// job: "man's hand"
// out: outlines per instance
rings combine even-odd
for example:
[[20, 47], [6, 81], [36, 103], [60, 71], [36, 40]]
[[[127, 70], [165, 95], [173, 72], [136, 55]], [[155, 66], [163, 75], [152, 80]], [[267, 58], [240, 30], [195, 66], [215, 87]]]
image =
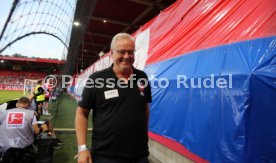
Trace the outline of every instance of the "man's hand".
[[92, 160], [89, 150], [85, 150], [78, 153], [78, 163], [92, 163]]
[[86, 139], [88, 124], [87, 124], [88, 122], [89, 110], [87, 110], [79, 106], [78, 107], [76, 111], [75, 123], [78, 148], [78, 163], [92, 163], [92, 161], [90, 153], [86, 146]]

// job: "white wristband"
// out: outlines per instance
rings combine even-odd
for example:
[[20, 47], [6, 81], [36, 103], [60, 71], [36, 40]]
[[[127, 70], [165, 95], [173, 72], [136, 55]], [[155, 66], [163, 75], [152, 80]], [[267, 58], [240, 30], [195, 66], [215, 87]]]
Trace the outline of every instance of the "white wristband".
[[88, 150], [87, 146], [85, 144], [83, 145], [78, 146], [78, 153], [82, 151]]

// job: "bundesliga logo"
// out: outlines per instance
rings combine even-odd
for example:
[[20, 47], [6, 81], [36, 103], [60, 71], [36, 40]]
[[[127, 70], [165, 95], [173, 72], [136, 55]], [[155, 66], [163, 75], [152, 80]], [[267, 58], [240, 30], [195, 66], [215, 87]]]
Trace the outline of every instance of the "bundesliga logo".
[[7, 127], [10, 128], [23, 128], [24, 126], [24, 117], [25, 113], [17, 112], [10, 112], [9, 114], [8, 112], [8, 117], [7, 122], [8, 120]]

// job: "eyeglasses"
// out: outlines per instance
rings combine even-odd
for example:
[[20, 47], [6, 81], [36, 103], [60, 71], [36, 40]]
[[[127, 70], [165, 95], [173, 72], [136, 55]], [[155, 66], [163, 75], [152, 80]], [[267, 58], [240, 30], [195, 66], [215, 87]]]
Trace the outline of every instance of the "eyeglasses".
[[134, 55], [135, 50], [126, 50], [122, 49], [124, 50], [112, 50], [115, 52], [119, 54], [119, 55], [123, 55], [127, 53], [129, 54], [127, 55]]

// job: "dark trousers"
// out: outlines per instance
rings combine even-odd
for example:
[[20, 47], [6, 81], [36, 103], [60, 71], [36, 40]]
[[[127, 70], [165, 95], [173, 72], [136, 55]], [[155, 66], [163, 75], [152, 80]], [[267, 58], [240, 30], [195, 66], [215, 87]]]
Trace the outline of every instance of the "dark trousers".
[[25, 149], [14, 148], [10, 148], [4, 155], [3, 159], [3, 163], [21, 163], [23, 161], [23, 157], [25, 152]]
[[28, 147], [22, 149], [18, 148], [12, 148], [8, 149], [5, 153], [2, 154], [2, 158], [0, 155], [0, 163], [34, 163], [34, 154], [30, 155], [32, 153], [29, 153], [32, 148], [32, 146], [28, 146]]
[[93, 163], [149, 163], [147, 156], [131, 158], [118, 157], [112, 156], [108, 156], [96, 155], [92, 155], [92, 157]]

